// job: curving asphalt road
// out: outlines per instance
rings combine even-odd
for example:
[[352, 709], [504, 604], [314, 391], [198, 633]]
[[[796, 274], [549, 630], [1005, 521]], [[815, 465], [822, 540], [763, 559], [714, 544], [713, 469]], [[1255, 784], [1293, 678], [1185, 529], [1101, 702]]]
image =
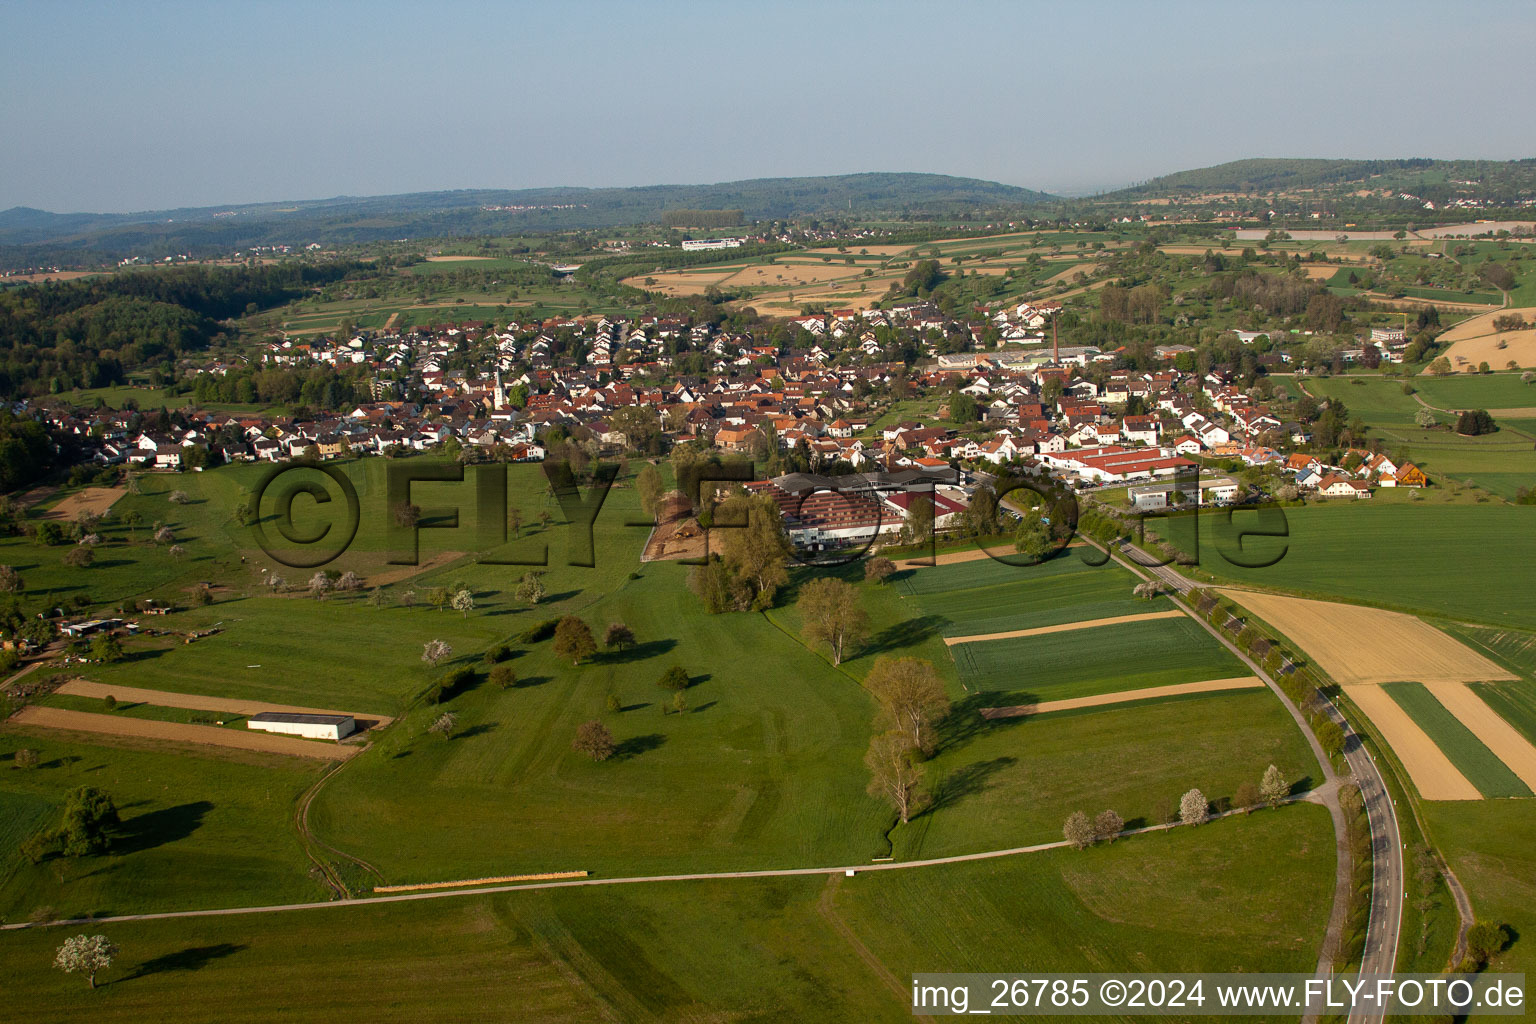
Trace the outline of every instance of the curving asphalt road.
[[[1336, 706], [1328, 700], [1325, 711], [1345, 732], [1344, 754], [1352, 780], [1360, 790], [1370, 827], [1373, 857], [1372, 896], [1360, 971], [1361, 976], [1390, 975], [1396, 964], [1405, 894], [1404, 851], [1393, 802], [1373, 758]], [[1122, 543], [1114, 557], [1133, 572], [1155, 579], [1182, 594], [1197, 586], [1168, 565], [1153, 564], [1150, 555]], [[1349, 1016], [1350, 1023], [1379, 1020], [1378, 1016], [1357, 1013]], [[1206, 622], [1194, 617], [1231, 649], [1238, 650]], [[1261, 678], [1269, 678], [1260, 669]]]

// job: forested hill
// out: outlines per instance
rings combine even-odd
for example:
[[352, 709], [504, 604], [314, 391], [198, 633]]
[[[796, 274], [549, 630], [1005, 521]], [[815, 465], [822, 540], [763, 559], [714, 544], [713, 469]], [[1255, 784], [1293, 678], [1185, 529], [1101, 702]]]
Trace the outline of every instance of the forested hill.
[[1491, 195], [1516, 194], [1536, 190], [1536, 159], [1510, 160], [1440, 160], [1414, 158], [1381, 160], [1323, 159], [1247, 159], [1165, 175], [1113, 194], [1108, 198], [1173, 197], [1212, 193], [1252, 193], [1282, 191], [1291, 189], [1412, 188], [1422, 193], [1438, 189], [1448, 191], [1475, 184], [1482, 193]]
[[828, 213], [862, 217], [976, 215], [982, 211], [1015, 209], [1052, 200], [1046, 193], [976, 179], [917, 173], [867, 173], [824, 177], [770, 178], [705, 185], [666, 185], [626, 188], [546, 188], [511, 190], [465, 190], [117, 214], [56, 214], [20, 207], [0, 212], [0, 268], [103, 261], [133, 255], [155, 258], [182, 253], [198, 256], [221, 255], [258, 245], [345, 244], [411, 237], [498, 235], [558, 229], [592, 229], [662, 221], [670, 210], [737, 211], [745, 221], [812, 217]]

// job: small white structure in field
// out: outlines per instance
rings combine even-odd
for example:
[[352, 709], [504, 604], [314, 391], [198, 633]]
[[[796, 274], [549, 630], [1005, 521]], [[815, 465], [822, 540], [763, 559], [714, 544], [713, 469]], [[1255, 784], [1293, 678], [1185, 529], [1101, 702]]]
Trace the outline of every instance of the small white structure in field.
[[356, 730], [356, 725], [353, 716], [283, 713], [262, 713], [251, 716], [247, 721], [248, 729], [301, 736], [307, 738], [338, 741]]

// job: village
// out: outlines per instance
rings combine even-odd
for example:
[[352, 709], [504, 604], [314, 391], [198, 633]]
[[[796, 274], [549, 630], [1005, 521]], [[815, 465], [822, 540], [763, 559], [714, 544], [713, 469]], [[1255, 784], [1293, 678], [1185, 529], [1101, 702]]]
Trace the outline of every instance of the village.
[[[1000, 347], [986, 348], [982, 326], [945, 316], [920, 300], [880, 309], [801, 316], [791, 321], [793, 344], [782, 345], [675, 316], [604, 316], [444, 324], [401, 333], [359, 332], [348, 338], [272, 341], [253, 360], [258, 367], [306, 371], [320, 366], [363, 376], [376, 399], [326, 413], [282, 417], [188, 408], [145, 430], [140, 411], [49, 408], [43, 414], [52, 432], [79, 441], [81, 457], [99, 465], [174, 471], [231, 463], [445, 452], [461, 461], [539, 462], [548, 457], [658, 456], [681, 446], [723, 457], [749, 457], [776, 476], [767, 489], [780, 499], [791, 541], [809, 549], [844, 544], [873, 532], [900, 531], [918, 488], [930, 494], [940, 532], [965, 508], [974, 490], [1001, 474], [1047, 476], [1073, 491], [1094, 493], [1135, 510], [1306, 497], [1364, 499], [1379, 487], [1427, 487], [1424, 471], [1374, 450], [1343, 449], [1334, 465], [1314, 447], [1311, 426], [1275, 413], [1229, 366], [1189, 372], [1176, 367], [1183, 345], [1157, 350], [1169, 368], [1149, 373], [1123, 369], [1118, 352], [1055, 344], [1056, 303], [1024, 304], [984, 315]], [[1403, 347], [1402, 333], [1376, 330], [1368, 343], [1386, 360]], [[921, 347], [916, 366], [887, 358], [897, 337]], [[217, 378], [241, 368], [220, 361], [189, 372]], [[707, 373], [678, 372], [683, 355], [702, 356]], [[1282, 373], [1288, 356], [1272, 350], [1263, 359]], [[1246, 485], [1231, 474], [1251, 468]], [[839, 492], [809, 502], [810, 492]]]

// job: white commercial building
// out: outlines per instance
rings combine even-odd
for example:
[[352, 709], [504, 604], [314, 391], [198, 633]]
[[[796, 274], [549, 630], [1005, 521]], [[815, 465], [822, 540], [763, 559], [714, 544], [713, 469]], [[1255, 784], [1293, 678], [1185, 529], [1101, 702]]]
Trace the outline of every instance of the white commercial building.
[[356, 730], [354, 717], [345, 715], [300, 714], [292, 713], [260, 713], [252, 716], [246, 721], [249, 729], [300, 736], [307, 738], [338, 741]]

